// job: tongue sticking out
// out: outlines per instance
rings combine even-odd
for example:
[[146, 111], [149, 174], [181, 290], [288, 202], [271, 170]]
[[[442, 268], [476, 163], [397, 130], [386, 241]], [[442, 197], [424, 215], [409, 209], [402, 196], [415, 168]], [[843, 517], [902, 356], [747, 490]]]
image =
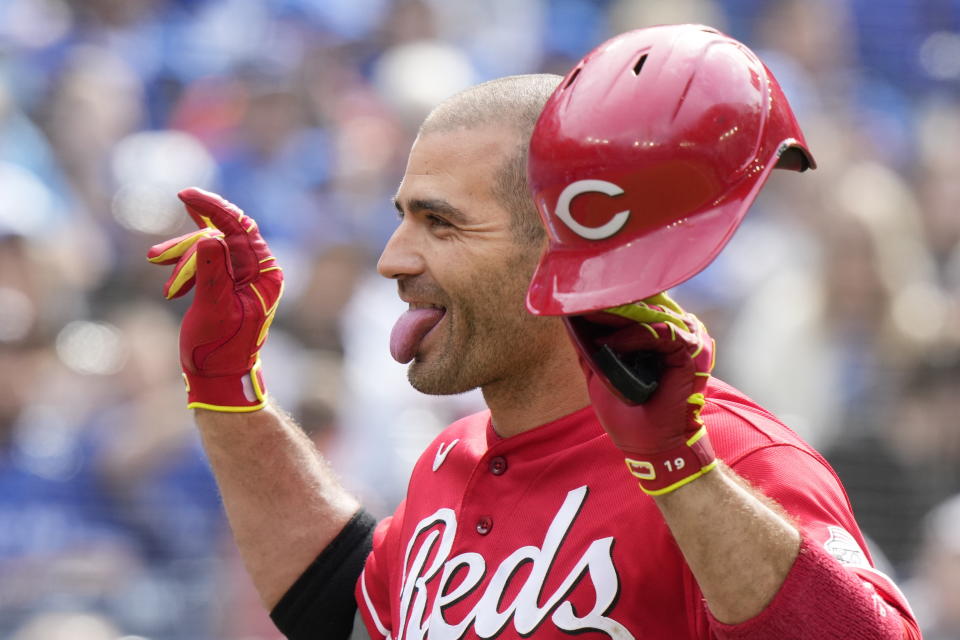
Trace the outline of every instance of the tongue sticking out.
[[441, 319], [445, 313], [444, 309], [430, 308], [417, 308], [406, 311], [397, 321], [391, 333], [390, 344], [391, 355], [397, 361], [403, 364], [410, 362], [414, 357], [421, 341], [425, 336]]

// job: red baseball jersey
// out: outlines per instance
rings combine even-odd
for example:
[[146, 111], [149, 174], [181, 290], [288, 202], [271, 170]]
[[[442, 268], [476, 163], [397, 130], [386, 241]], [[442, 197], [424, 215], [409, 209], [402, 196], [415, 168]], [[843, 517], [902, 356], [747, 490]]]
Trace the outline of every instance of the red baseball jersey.
[[[643, 493], [625, 468], [622, 454], [610, 441], [590, 407], [506, 440], [495, 435], [486, 411], [453, 423], [429, 446], [414, 468], [405, 502], [376, 528], [372, 550], [356, 588], [357, 603], [372, 638], [396, 640], [443, 640], [483, 638], [568, 638], [574, 632], [587, 639], [704, 639], [712, 637], [701, 594], [653, 499]], [[840, 480], [819, 454], [766, 411], [726, 384], [711, 380], [703, 415], [717, 456], [790, 513], [809, 539], [819, 543], [877, 589], [876, 607], [907, 608], [892, 582], [874, 569]]]

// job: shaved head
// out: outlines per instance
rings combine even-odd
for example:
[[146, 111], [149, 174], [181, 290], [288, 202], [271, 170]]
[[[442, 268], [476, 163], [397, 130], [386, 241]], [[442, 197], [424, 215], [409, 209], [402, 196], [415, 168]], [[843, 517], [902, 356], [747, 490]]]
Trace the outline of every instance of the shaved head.
[[496, 173], [491, 189], [492, 194], [512, 216], [512, 228], [518, 240], [538, 245], [545, 234], [529, 191], [526, 175], [526, 163], [532, 131], [546, 101], [559, 84], [561, 76], [550, 74], [512, 76], [492, 80], [467, 89], [449, 98], [433, 110], [420, 127], [419, 137], [461, 129], [475, 129], [490, 126], [511, 128], [517, 133], [517, 147]]

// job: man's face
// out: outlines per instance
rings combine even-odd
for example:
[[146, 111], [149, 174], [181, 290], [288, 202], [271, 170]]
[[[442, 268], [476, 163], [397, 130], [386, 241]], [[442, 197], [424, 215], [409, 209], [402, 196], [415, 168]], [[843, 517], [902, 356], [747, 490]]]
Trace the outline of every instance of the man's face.
[[378, 267], [382, 276], [398, 280], [399, 296], [413, 308], [440, 307], [439, 312], [408, 312], [408, 316], [419, 316], [415, 330], [402, 331], [400, 320], [393, 339], [404, 359], [414, 356], [407, 375], [415, 388], [428, 394], [453, 394], [530, 373], [546, 349], [554, 348], [558, 339], [565, 339], [561, 324], [553, 318], [537, 318], [527, 313], [524, 304], [525, 292], [542, 247], [523, 244], [511, 231], [511, 216], [491, 194], [495, 173], [516, 150], [519, 140], [513, 131], [488, 127], [477, 129], [430, 133], [416, 140], [395, 201], [402, 220], [382, 253]]

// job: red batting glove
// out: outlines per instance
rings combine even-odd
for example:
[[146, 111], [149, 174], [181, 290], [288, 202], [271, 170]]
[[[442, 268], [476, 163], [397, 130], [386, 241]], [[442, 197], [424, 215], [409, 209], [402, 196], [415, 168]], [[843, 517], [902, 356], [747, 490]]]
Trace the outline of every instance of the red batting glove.
[[188, 394], [188, 407], [227, 412], [248, 412], [260, 409], [266, 404], [267, 394], [261, 370], [259, 354], [276, 311], [283, 287], [282, 271], [259, 232], [255, 221], [234, 205], [217, 195], [197, 188], [188, 188], [178, 194], [200, 230], [154, 246], [148, 252], [147, 259], [154, 264], [177, 264], [164, 287], [164, 295], [169, 299], [180, 297], [196, 286], [194, 299], [184, 317], [180, 333], [181, 364]]
[[646, 300], [587, 315], [565, 318], [566, 325], [580, 356], [594, 410], [611, 439], [625, 453], [628, 470], [640, 480], [641, 490], [652, 495], [667, 494], [701, 476], [716, 467], [716, 459], [700, 413], [705, 402], [704, 391], [712, 369], [714, 342], [698, 318], [682, 310], [665, 292]]

